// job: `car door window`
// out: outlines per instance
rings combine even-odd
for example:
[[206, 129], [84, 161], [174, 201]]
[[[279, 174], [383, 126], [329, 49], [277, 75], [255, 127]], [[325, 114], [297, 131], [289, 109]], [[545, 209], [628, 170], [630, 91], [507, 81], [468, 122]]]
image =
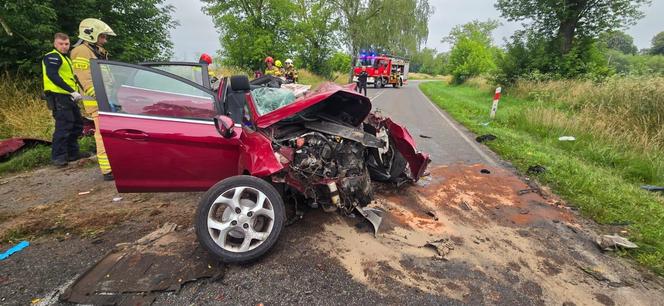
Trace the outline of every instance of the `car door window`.
[[216, 114], [213, 94], [196, 86], [172, 76], [149, 68], [134, 66], [120, 65], [109, 63], [100, 63], [100, 70], [107, 72], [103, 74], [104, 86], [111, 112], [141, 115], [194, 119], [211, 120]]

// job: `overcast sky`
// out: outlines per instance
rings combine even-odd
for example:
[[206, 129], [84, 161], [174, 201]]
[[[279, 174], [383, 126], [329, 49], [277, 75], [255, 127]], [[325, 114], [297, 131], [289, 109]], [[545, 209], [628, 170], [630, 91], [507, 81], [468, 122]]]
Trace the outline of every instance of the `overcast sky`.
[[[475, 19], [484, 20], [491, 18], [499, 20], [504, 24], [494, 32], [494, 41], [502, 46], [504, 38], [510, 37], [513, 31], [522, 27], [519, 23], [509, 23], [499, 18], [499, 13], [494, 7], [495, 0], [429, 0], [431, 5], [435, 7], [435, 14], [430, 18], [429, 29], [430, 34], [426, 46], [441, 51], [447, 51], [449, 46], [441, 42], [441, 38], [447, 35], [453, 26], [471, 21]], [[181, 25], [171, 31], [171, 38], [174, 43], [174, 59], [181, 60], [196, 60], [201, 53], [206, 52], [214, 55], [220, 47], [217, 32], [210, 17], [201, 12], [202, 2], [193, 0], [166, 0], [165, 2], [175, 6], [174, 15]], [[639, 49], [650, 47], [650, 42], [653, 36], [659, 32], [664, 31], [664, 0], [653, 0], [651, 6], [645, 8], [646, 17], [630, 28], [626, 32], [634, 37], [635, 43]]]

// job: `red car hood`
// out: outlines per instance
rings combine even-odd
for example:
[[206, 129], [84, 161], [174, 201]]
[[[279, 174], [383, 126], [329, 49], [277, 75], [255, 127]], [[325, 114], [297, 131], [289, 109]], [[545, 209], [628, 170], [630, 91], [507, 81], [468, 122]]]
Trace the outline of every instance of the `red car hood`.
[[343, 86], [332, 83], [323, 83], [317, 91], [310, 93], [290, 104], [263, 115], [258, 118], [256, 122], [258, 128], [265, 128], [271, 125], [300, 113], [305, 113], [308, 111], [313, 111], [317, 113], [324, 113], [331, 116], [343, 116], [343, 118], [349, 118], [352, 124], [356, 126], [360, 125], [367, 116], [371, 110], [371, 102], [368, 98], [353, 91], [355, 84], [351, 84]]

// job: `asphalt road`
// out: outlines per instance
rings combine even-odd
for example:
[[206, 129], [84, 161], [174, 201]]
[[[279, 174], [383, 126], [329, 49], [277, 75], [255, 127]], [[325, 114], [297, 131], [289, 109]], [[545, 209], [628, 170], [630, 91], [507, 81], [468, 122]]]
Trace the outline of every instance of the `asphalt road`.
[[379, 110], [385, 115], [406, 126], [415, 140], [420, 150], [430, 153], [433, 164], [444, 164], [465, 163], [469, 164], [482, 163], [489, 165], [496, 165], [496, 159], [491, 152], [475, 142], [474, 137], [468, 131], [453, 120], [450, 116], [430, 102], [428, 98], [419, 90], [418, 86], [421, 81], [409, 81], [409, 85], [399, 88], [388, 87], [375, 89], [371, 86], [368, 90], [367, 96], [372, 100], [374, 110]]

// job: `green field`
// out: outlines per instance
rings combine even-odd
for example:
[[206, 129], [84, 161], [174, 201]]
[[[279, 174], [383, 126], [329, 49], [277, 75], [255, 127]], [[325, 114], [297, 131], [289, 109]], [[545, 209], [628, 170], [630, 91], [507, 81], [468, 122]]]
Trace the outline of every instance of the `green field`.
[[[606, 136], [600, 131], [577, 124], [560, 124], [566, 120], [576, 122], [580, 120], [584, 108], [569, 103], [517, 98], [506, 95], [500, 102], [496, 119], [491, 122], [489, 115], [493, 96], [487, 88], [480, 89], [474, 86], [452, 86], [442, 82], [426, 82], [419, 86], [428, 97], [462, 124], [478, 135], [490, 133], [497, 136], [497, 140], [487, 143], [489, 147], [524, 173], [529, 166], [540, 165], [546, 167], [547, 171], [536, 176], [538, 180], [550, 187], [584, 215], [603, 225], [627, 224], [628, 237], [639, 245], [639, 250], [622, 253], [664, 275], [664, 197], [639, 189], [643, 184], [664, 185], [664, 153], [655, 146], [649, 149], [642, 146], [630, 145], [631, 141], [621, 141]], [[571, 142], [558, 141], [559, 136], [574, 136], [578, 140]], [[602, 122], [602, 113], [597, 113], [594, 121]]]

